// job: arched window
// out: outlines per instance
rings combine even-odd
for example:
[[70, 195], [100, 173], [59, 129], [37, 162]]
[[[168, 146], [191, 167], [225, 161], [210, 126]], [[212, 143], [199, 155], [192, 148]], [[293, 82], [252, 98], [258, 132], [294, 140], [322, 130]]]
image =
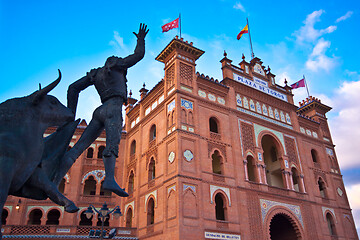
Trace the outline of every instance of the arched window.
[[100, 146], [98, 149], [97, 159], [98, 158], [100, 158], [100, 160], [103, 156], [103, 151], [105, 150], [105, 146]]
[[63, 178], [60, 183], [58, 189], [60, 193], [64, 194], [65, 186], [65, 182], [66, 182], [65, 178]]
[[300, 191], [299, 186], [299, 175], [297, 170], [294, 166], [291, 170], [293, 183], [294, 189], [294, 190], [298, 192]]
[[247, 166], [248, 180], [251, 181], [255, 182], [256, 180], [255, 173], [256, 169], [255, 162], [254, 158], [252, 156], [248, 156], [247, 159]]
[[[105, 217], [104, 220], [104, 226], [109, 226], [109, 217]], [[98, 216], [98, 220], [96, 226], [101, 226], [102, 224], [102, 218], [101, 220], [100, 216]]]
[[147, 225], [151, 225], [154, 224], [154, 199], [152, 198], [150, 198], [148, 202], [147, 209]]
[[88, 147], [87, 154], [87, 158], [93, 158], [94, 149], [90, 147], [89, 149]]
[[3, 209], [2, 213], [1, 220], [2, 225], [6, 225], [6, 220], [8, 216], [8, 214], [9, 214], [7, 209]]
[[151, 129], [150, 130], [150, 136], [149, 140], [150, 142], [156, 139], [156, 125], [152, 125]]
[[136, 142], [137, 141], [133, 140], [130, 147], [130, 155], [134, 155], [136, 152]]
[[313, 162], [316, 163], [318, 162], [318, 159], [316, 150], [312, 149], [311, 152]]
[[129, 176], [128, 185], [128, 193], [131, 194], [133, 193], [134, 187], [134, 174], [132, 170]]
[[46, 225], [59, 225], [59, 222], [60, 214], [59, 210], [55, 209], [51, 209], [47, 215], [47, 218]]
[[225, 203], [223, 195], [221, 193], [217, 193], [215, 196], [215, 206], [216, 220], [221, 220], [225, 221]]
[[92, 224], [93, 214], [90, 218], [90, 219], [87, 218], [85, 212], [86, 211], [83, 211], [80, 216], [80, 220], [79, 225], [82, 226], [92, 226]]
[[215, 150], [211, 157], [212, 157], [212, 167], [213, 173], [220, 174], [222, 174], [222, 157], [220, 155], [219, 151]]
[[188, 123], [189, 125], [193, 125], [194, 120], [193, 119], [193, 114], [190, 110], [188, 116]]
[[281, 165], [279, 159], [279, 147], [277, 142], [273, 136], [269, 135], [264, 135], [261, 141], [262, 146], [264, 162], [266, 166], [266, 178], [268, 185], [277, 187], [284, 188], [284, 184], [282, 170]]
[[149, 165], [148, 177], [148, 181], [152, 181], [151, 180], [155, 179], [155, 162], [154, 158], [151, 158]]
[[100, 195], [103, 196], [111, 196], [112, 192], [108, 190], [103, 189], [103, 183], [104, 181], [101, 182]]
[[186, 115], [186, 111], [187, 110], [183, 109], [181, 111], [181, 122], [183, 123], [187, 123], [187, 115], [186, 117], [187, 113]]
[[327, 223], [330, 235], [333, 236], [337, 235], [336, 234], [336, 231], [334, 221], [332, 215], [329, 213], [327, 213], [326, 216]]
[[209, 120], [209, 124], [210, 132], [216, 133], [220, 133], [218, 131], [218, 125], [217, 120], [213, 117], [212, 116]]
[[318, 185], [321, 197], [324, 198], [326, 198], [327, 197], [326, 188], [324, 181], [320, 178], [319, 177], [318, 184]]
[[126, 228], [131, 228], [132, 226], [132, 216], [133, 218], [132, 208], [129, 208], [126, 215]]
[[84, 186], [83, 196], [84, 195], [95, 195], [96, 193], [96, 185], [97, 183], [93, 176], [91, 176], [85, 181]]
[[39, 209], [35, 209], [31, 211], [29, 215], [29, 219], [27, 223], [29, 225], [41, 225], [41, 219], [43, 214], [41, 210]]

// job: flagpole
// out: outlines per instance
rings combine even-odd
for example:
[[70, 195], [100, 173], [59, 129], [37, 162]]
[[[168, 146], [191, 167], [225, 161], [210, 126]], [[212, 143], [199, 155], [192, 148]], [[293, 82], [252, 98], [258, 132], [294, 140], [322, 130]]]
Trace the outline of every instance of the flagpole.
[[180, 26], [179, 30], [180, 28], [180, 39], [181, 37], [181, 13], [179, 13], [179, 18]]
[[248, 20], [248, 19], [247, 17], [247, 21], [249, 36], [250, 41], [251, 53], [251, 59], [255, 58], [254, 57], [253, 49], [252, 44], [250, 32], [250, 28]]
[[306, 80], [305, 76], [303, 74], [304, 82], [305, 80], [305, 85], [307, 90], [308, 98], [310, 96], [309, 93], [309, 92]]

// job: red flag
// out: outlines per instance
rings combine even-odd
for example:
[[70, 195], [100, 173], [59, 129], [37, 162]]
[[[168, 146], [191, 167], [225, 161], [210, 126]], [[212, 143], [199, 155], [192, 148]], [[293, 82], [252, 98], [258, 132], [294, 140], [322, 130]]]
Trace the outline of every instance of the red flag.
[[248, 33], [248, 26], [247, 24], [237, 36], [237, 40], [241, 40], [239, 39], [241, 38], [243, 34]]
[[166, 32], [174, 28], [178, 28], [179, 26], [179, 18], [178, 18], [174, 20], [173, 21], [166, 24], [162, 26], [162, 32]]
[[305, 87], [305, 79], [304, 78], [300, 80], [299, 81], [291, 85], [292, 90], [293, 89], [296, 89], [301, 87]]

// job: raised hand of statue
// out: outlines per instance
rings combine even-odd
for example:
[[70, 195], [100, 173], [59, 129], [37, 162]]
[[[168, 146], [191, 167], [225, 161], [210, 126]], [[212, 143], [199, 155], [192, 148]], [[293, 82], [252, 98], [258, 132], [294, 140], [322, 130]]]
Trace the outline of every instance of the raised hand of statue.
[[139, 28], [139, 32], [137, 33], [133, 32], [135, 36], [139, 39], [144, 39], [147, 34], [149, 31], [149, 29], [147, 29], [147, 25], [143, 24], [144, 23], [141, 23]]

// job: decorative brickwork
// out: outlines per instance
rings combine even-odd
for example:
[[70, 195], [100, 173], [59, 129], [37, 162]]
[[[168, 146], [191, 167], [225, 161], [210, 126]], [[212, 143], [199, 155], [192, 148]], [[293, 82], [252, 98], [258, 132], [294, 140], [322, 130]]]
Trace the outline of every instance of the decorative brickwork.
[[317, 235], [317, 229], [314, 217], [313, 216], [313, 211], [311, 205], [307, 204], [304, 204], [302, 207], [303, 212], [304, 216], [304, 220], [306, 232], [308, 236], [308, 239], [319, 239]]
[[322, 131], [324, 136], [327, 137], [331, 136], [330, 135], [329, 129], [328, 126], [327, 121], [323, 120], [324, 119], [319, 119], [320, 123], [320, 127]]
[[13, 226], [11, 229], [11, 234], [15, 235], [20, 234], [24, 234], [28, 235], [33, 234], [49, 234], [50, 232], [50, 227], [48, 226]]
[[181, 82], [186, 83], [190, 85], [192, 81], [193, 76], [192, 72], [193, 73], [192, 67], [188, 65], [181, 62], [180, 63], [180, 78]]
[[225, 146], [217, 144], [210, 142], [208, 142], [208, 157], [210, 158], [214, 151], [216, 149], [220, 150], [221, 157], [222, 156], [225, 158], [223, 159], [226, 163], [226, 150]]
[[285, 145], [288, 157], [290, 163], [293, 163], [297, 165], [298, 163], [297, 155], [296, 150], [295, 143], [294, 139], [285, 136]]
[[175, 66], [174, 64], [172, 65], [167, 69], [165, 74], [166, 78], [167, 87], [168, 89], [174, 85], [175, 75]]
[[254, 133], [253, 126], [249, 124], [247, 124], [243, 122], [241, 122], [241, 127], [242, 133], [241, 131], [243, 145], [245, 151], [250, 150], [254, 152], [255, 152], [254, 137]]
[[263, 233], [260, 222], [261, 222], [261, 210], [259, 204], [259, 200], [256, 194], [248, 192], [247, 195], [247, 205], [249, 220], [251, 239], [263, 239]]

